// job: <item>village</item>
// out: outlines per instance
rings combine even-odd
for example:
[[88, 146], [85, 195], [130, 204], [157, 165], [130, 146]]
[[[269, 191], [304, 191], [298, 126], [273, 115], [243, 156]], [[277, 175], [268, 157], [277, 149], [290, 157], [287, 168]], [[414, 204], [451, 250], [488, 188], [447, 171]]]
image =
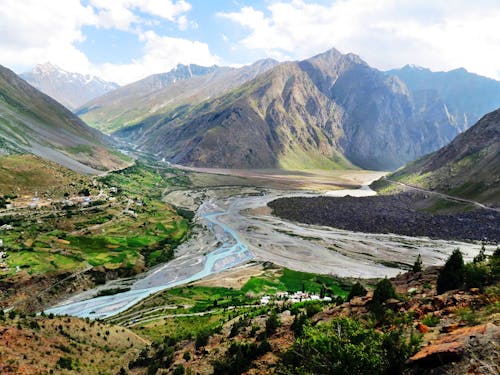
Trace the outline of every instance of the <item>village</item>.
[[309, 301], [318, 301], [331, 302], [332, 298], [328, 296], [323, 296], [323, 297], [319, 295], [301, 291], [298, 291], [293, 293], [283, 292], [278, 292], [273, 296], [268, 295], [261, 297], [260, 302], [261, 305], [266, 305], [272, 302], [276, 302], [280, 303], [286, 302], [291, 303], [295, 303]]

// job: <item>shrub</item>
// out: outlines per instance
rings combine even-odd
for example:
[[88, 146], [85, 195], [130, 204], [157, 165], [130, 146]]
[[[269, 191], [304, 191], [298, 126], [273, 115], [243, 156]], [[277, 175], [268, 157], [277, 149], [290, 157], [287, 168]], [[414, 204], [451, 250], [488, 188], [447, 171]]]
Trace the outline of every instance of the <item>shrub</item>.
[[196, 335], [195, 344], [196, 349], [198, 349], [202, 347], [207, 345], [210, 335], [208, 331], [201, 331]]
[[432, 314], [428, 314], [422, 319], [422, 323], [430, 327], [435, 327], [440, 322], [440, 318], [439, 317]]
[[397, 296], [391, 282], [386, 278], [384, 278], [377, 283], [373, 295], [372, 299], [369, 305], [369, 309], [378, 320], [381, 320], [385, 315], [385, 309], [383, 305], [388, 299], [392, 298], [396, 298]]
[[455, 249], [450, 256], [442, 269], [439, 274], [437, 282], [437, 289], [438, 295], [449, 290], [457, 289], [463, 286], [464, 280], [464, 263], [463, 259], [462, 254], [459, 249]]
[[228, 349], [224, 358], [214, 361], [213, 365], [214, 369], [213, 374], [218, 375], [228, 374], [235, 375], [240, 374], [246, 371], [250, 368], [252, 361], [271, 350], [270, 344], [266, 340], [258, 345], [254, 343], [242, 343], [234, 342]]
[[72, 370], [72, 359], [69, 357], [60, 357], [58, 361], [57, 362], [57, 366], [61, 368], [61, 369], [65, 369]]
[[475, 262], [465, 264], [464, 269], [464, 277], [465, 285], [469, 288], [482, 288], [487, 285], [491, 282], [490, 268], [485, 264]]
[[181, 364], [180, 364], [176, 366], [173, 372], [173, 375], [184, 375], [185, 373], [185, 369], [183, 365]]

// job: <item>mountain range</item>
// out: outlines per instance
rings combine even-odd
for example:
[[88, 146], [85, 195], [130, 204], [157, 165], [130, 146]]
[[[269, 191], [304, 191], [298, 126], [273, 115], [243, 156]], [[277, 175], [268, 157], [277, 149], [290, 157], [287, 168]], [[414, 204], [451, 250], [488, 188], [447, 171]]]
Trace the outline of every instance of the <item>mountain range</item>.
[[44, 93], [50, 96], [65, 106], [72, 111], [92, 99], [102, 95], [119, 87], [116, 83], [111, 82], [107, 82], [95, 76], [81, 74], [72, 72], [68, 72], [50, 63], [36, 65], [31, 71], [19, 75], [26, 81]]
[[[370, 169], [395, 169], [407, 162], [442, 147], [463, 129], [450, 115], [443, 100], [435, 95], [414, 95], [400, 78], [372, 68], [354, 54], [342, 54], [333, 48], [324, 53], [303, 61], [282, 63], [215, 98], [179, 106], [173, 105], [130, 126], [117, 130], [114, 135], [132, 143], [144, 150], [175, 163], [208, 167], [253, 168], [325, 168], [355, 166]], [[167, 86], [163, 92], [170, 92], [172, 86]]]
[[403, 81], [415, 97], [434, 97], [439, 98], [445, 104], [447, 113], [450, 121], [457, 125], [461, 130], [465, 130], [475, 123], [484, 115], [496, 109], [500, 106], [500, 84], [498, 81], [468, 72], [463, 68], [456, 69], [446, 72], [434, 72], [425, 68], [407, 65], [404, 68], [387, 71], [388, 74], [394, 75]]
[[113, 149], [111, 138], [88, 126], [70, 111], [53, 99], [34, 88], [7, 68], [0, 65], [0, 155], [17, 154], [33, 154], [52, 161], [78, 172], [90, 174], [119, 167], [125, 165], [124, 156]]
[[413, 185], [488, 204], [500, 206], [500, 108], [481, 118], [475, 125], [459, 135], [449, 144], [435, 152], [407, 165], [390, 176], [390, 178]]
[[193, 105], [222, 94], [252, 79], [279, 63], [275, 60], [267, 59], [258, 61], [252, 65], [236, 68], [214, 66], [210, 67], [203, 67], [195, 64], [185, 65], [179, 65], [170, 72], [152, 75], [144, 79], [122, 87], [107, 94], [90, 101], [77, 110], [77, 114], [90, 125], [108, 133], [118, 130], [123, 127], [135, 124], [149, 117], [159, 113], [164, 113], [184, 105]]

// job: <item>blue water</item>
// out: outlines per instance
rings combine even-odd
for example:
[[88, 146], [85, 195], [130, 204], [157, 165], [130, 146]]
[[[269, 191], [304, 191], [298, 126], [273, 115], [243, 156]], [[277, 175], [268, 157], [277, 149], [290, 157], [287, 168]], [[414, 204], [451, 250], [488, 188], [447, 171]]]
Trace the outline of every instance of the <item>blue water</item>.
[[[186, 277], [157, 286], [148, 288], [134, 289], [134, 284], [130, 291], [124, 292], [109, 296], [104, 296], [93, 298], [87, 300], [71, 303], [46, 310], [46, 313], [52, 313], [56, 315], [70, 315], [84, 318], [87, 317], [95, 319], [110, 317], [126, 310], [148, 296], [157, 292], [183, 284], [198, 280], [223, 270], [228, 269], [252, 259], [252, 254], [234, 231], [218, 220], [219, 216], [226, 212], [211, 212], [201, 216], [208, 221], [208, 228], [217, 236], [216, 231], [218, 227], [222, 229], [224, 234], [224, 242], [220, 247], [207, 254], [202, 270]], [[217, 263], [228, 259], [232, 258], [223, 264], [216, 267]], [[143, 285], [148, 276], [140, 281]]]

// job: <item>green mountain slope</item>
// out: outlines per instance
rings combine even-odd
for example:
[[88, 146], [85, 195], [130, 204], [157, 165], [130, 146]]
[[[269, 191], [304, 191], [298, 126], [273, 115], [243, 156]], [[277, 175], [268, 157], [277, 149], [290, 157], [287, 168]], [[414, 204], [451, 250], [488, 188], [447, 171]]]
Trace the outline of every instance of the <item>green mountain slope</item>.
[[107, 94], [90, 101], [77, 110], [77, 114], [88, 124], [107, 133], [112, 132], [137, 123], [152, 115], [167, 113], [182, 105], [193, 105], [222, 94], [250, 80], [276, 65], [277, 61], [266, 59], [238, 69], [218, 66], [206, 67], [195, 65], [179, 65], [173, 70], [167, 73], [153, 75], [144, 79], [122, 87]]
[[124, 157], [112, 148], [110, 139], [96, 130], [89, 127], [64, 107], [46, 95], [31, 86], [8, 69], [0, 66], [0, 154], [25, 153], [33, 154], [52, 161], [78, 172], [90, 174], [119, 167], [125, 164]]
[[436, 152], [411, 163], [389, 177], [412, 185], [444, 192], [448, 194], [499, 206], [500, 202], [500, 109], [486, 115], [468, 130], [458, 136], [449, 144]]

